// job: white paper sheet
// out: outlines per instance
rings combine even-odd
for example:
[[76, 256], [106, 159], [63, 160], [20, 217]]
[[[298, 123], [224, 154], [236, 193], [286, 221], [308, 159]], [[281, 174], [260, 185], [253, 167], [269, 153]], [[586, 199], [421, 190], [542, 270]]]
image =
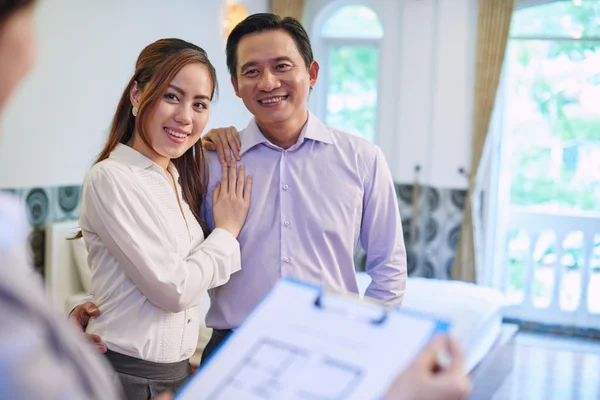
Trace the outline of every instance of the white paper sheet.
[[404, 310], [387, 311], [378, 305], [350, 297], [324, 293], [319, 288], [286, 278], [280, 282], [234, 334], [227, 340], [202, 369], [184, 387], [176, 396], [177, 400], [207, 399], [216, 400], [347, 400], [367, 400], [380, 398], [393, 380], [407, 365], [434, 334], [448, 329], [449, 325], [432, 317]]

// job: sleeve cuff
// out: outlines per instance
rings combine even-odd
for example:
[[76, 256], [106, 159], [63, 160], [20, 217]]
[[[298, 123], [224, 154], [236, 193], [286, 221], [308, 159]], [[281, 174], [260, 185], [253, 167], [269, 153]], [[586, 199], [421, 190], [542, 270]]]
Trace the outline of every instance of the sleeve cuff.
[[224, 229], [220, 228], [215, 228], [205, 240], [214, 244], [218, 244], [220, 247], [237, 251], [239, 252], [239, 243], [235, 237], [228, 231]]
[[228, 231], [224, 229], [220, 228], [215, 228], [208, 237], [213, 237], [211, 236], [215, 235], [219, 238], [223, 238], [223, 240], [227, 240], [232, 242], [238, 243], [237, 239]]

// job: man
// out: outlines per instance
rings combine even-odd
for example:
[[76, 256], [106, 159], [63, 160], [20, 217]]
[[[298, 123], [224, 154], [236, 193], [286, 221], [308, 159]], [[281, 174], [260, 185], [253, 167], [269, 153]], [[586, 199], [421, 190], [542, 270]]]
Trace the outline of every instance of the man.
[[[363, 139], [324, 126], [307, 108], [308, 94], [318, 80], [319, 64], [314, 60], [307, 32], [297, 20], [269, 14], [256, 14], [247, 18], [234, 28], [226, 42], [227, 62], [235, 92], [255, 117], [240, 134], [241, 147], [239, 152], [246, 170], [254, 179], [250, 212], [238, 239], [241, 245], [242, 270], [232, 276], [227, 284], [209, 291], [211, 302], [206, 321], [207, 326], [213, 328], [213, 334], [203, 353], [203, 362], [225, 338], [237, 327], [282, 276], [292, 276], [340, 292], [358, 292], [352, 256], [359, 240], [367, 254], [366, 271], [373, 279], [365, 294], [389, 306], [401, 306], [406, 281], [406, 257], [401, 224], [392, 177], [381, 150]], [[220, 179], [220, 161], [217, 153], [209, 152], [208, 157], [210, 176], [208, 194]], [[203, 218], [214, 228], [210, 199], [206, 199]], [[222, 132], [208, 133], [208, 141], [217, 142]], [[75, 318], [81, 318], [83, 306], [74, 311]]]
[[[242, 271], [233, 275], [228, 283], [210, 291], [211, 304], [206, 323], [215, 330], [206, 350], [209, 355], [232, 328], [236, 328], [281, 277], [290, 275], [341, 292], [358, 292], [352, 258], [359, 238], [368, 255], [366, 269], [373, 280], [365, 294], [390, 306], [401, 305], [406, 279], [406, 260], [400, 217], [391, 174], [381, 151], [375, 146], [362, 139], [324, 126], [307, 108], [308, 94], [318, 80], [319, 65], [314, 59], [308, 35], [300, 23], [292, 18], [281, 18], [272, 14], [254, 14], [238, 24], [230, 34], [226, 45], [227, 63], [234, 89], [254, 118], [240, 134], [242, 162], [255, 179], [250, 212], [239, 238], [242, 254]], [[209, 153], [210, 184], [219, 180], [220, 160], [216, 153]], [[209, 225], [213, 225], [211, 209], [207, 209], [203, 214]], [[208, 206], [212, 203], [208, 199], [203, 203]]]

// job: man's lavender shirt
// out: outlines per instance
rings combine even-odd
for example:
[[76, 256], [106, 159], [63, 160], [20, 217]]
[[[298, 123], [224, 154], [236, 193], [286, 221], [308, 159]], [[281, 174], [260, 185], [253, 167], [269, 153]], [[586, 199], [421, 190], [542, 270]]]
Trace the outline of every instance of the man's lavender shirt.
[[[392, 178], [383, 154], [379, 148], [365, 140], [325, 126], [310, 112], [308, 118], [296, 144], [286, 150], [272, 144], [263, 136], [254, 120], [240, 133], [242, 163], [253, 178], [250, 210], [245, 224], [238, 238], [241, 245], [242, 270], [234, 274], [225, 285], [209, 290], [211, 305], [206, 318], [207, 326], [218, 329], [230, 329], [238, 327], [245, 318], [281, 277], [290, 276], [340, 292], [358, 292], [353, 257], [359, 239], [367, 254], [366, 269], [372, 280], [365, 294], [390, 306], [401, 306], [406, 284], [406, 254], [398, 205]], [[221, 177], [221, 168], [216, 152], [207, 152], [210, 175], [208, 193], [202, 215], [213, 229], [212, 191]]]

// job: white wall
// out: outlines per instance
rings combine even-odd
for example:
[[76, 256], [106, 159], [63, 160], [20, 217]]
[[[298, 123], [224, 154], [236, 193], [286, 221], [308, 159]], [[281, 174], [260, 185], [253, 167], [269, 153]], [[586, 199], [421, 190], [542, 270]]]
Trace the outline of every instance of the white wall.
[[466, 171], [470, 169], [473, 111], [473, 103], [475, 80], [477, 16], [477, 0], [439, 0], [437, 4], [438, 21], [435, 41], [434, 66], [432, 117], [432, 139], [429, 154], [429, 183], [437, 187], [468, 187], [467, 176], [458, 172], [461, 167]]
[[242, 4], [246, 5], [249, 15], [257, 13], [269, 12], [269, 6], [270, 0], [226, 0], [226, 4]]
[[[349, 0], [310, 0], [305, 22], [312, 35], [323, 15], [337, 5], [351, 3], [359, 3], [371, 6], [381, 19], [386, 34], [382, 46], [381, 72], [382, 96], [379, 103], [382, 108], [378, 142], [386, 155], [396, 181], [404, 183], [413, 182], [415, 165], [421, 165], [420, 182], [438, 187], [462, 188], [467, 186], [467, 178], [458, 172], [459, 168], [469, 169], [472, 131], [477, 11], [477, 0]], [[312, 40], [318, 48], [317, 38], [313, 35]]]
[[[192, 0], [105, 0], [93, 2], [77, 0], [46, 0], [39, 3], [37, 11], [38, 62], [8, 107], [0, 126], [0, 188], [10, 188], [80, 184], [88, 167], [103, 145], [112, 116], [125, 85], [132, 75], [136, 58], [144, 46], [159, 38], [178, 37], [197, 44], [205, 49], [216, 68], [220, 85], [220, 96], [214, 106], [209, 127], [234, 125], [240, 129], [246, 125], [250, 117], [242, 102], [234, 96], [226, 69], [222, 28], [225, 0]], [[250, 13], [265, 12], [269, 0], [245, 0]]]

